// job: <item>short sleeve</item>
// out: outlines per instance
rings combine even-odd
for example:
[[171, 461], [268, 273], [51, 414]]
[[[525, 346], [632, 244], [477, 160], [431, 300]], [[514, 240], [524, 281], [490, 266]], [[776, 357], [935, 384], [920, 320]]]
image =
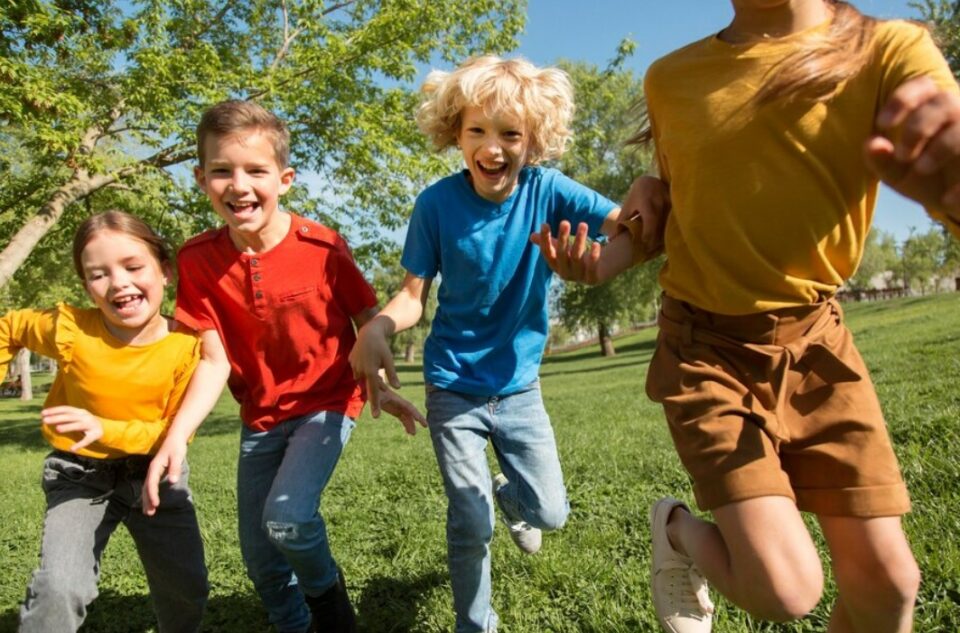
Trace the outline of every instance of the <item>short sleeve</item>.
[[191, 274], [190, 258], [181, 253], [178, 262], [178, 278], [174, 318], [178, 321], [194, 331], [201, 331], [215, 329], [216, 325], [211, 316], [213, 312], [205, 293], [201, 289], [196, 282], [196, 277]]
[[341, 237], [336, 244], [337, 269], [333, 291], [335, 300], [339, 302], [350, 316], [358, 315], [361, 311], [377, 305], [376, 293], [357, 266], [346, 242]]
[[426, 279], [435, 277], [440, 271], [439, 246], [437, 220], [437, 207], [425, 190], [417, 199], [409, 224], [400, 264], [409, 272], [418, 277]]
[[885, 28], [877, 35], [887, 40], [880, 48], [881, 59], [879, 60], [883, 73], [881, 103], [885, 103], [895, 89], [908, 80], [923, 76], [930, 77], [941, 89], [953, 92], [958, 92], [957, 82], [946, 60], [927, 29], [919, 25], [905, 22], [894, 21], [886, 23]]
[[558, 230], [560, 221], [567, 220], [574, 228], [584, 221], [588, 226], [590, 236], [595, 238], [600, 235], [602, 225], [607, 217], [618, 205], [609, 199], [593, 190], [577, 182], [558, 171], [553, 170], [553, 192], [556, 204], [556, 217], [550, 219], [554, 233]]

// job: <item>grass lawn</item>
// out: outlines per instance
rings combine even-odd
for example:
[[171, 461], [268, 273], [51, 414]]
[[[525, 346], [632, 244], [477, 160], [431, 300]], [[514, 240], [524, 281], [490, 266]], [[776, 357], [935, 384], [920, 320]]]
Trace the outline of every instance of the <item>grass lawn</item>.
[[[494, 602], [505, 633], [657, 631], [648, 588], [650, 547], [647, 513], [651, 501], [668, 492], [692, 502], [688, 480], [675, 454], [659, 409], [644, 397], [643, 382], [654, 344], [653, 328], [617, 341], [618, 355], [601, 359], [594, 347], [548, 358], [542, 369], [544, 396], [555, 426], [573, 511], [565, 529], [547, 536], [542, 553], [526, 558], [515, 549], [499, 523], [493, 545]], [[960, 632], [960, 455], [960, 399], [956, 384], [960, 371], [960, 294], [847, 306], [848, 320], [876, 383], [915, 508], [904, 521], [924, 578], [916, 614], [917, 632]], [[445, 562], [445, 500], [427, 432], [408, 438], [394, 421], [363, 416], [322, 502], [334, 551], [343, 568], [365, 632], [452, 631], [453, 615]], [[200, 515], [212, 590], [205, 630], [236, 633], [267, 631], [266, 620], [239, 557], [235, 524], [235, 466], [239, 427], [233, 402], [224, 397], [191, 448], [191, 483]], [[19, 603], [37, 559], [44, 506], [39, 481], [46, 448], [37, 428], [41, 397], [31, 402], [0, 400], [0, 631], [15, 631]], [[128, 535], [120, 528], [105, 551], [99, 597], [92, 605], [84, 631], [111, 633], [152, 631], [154, 624], [140, 564]], [[810, 617], [787, 625], [762, 625], [718, 599], [715, 632], [824, 630], [834, 589], [828, 582], [828, 594]], [[422, 406], [423, 394], [420, 366], [402, 367], [403, 395]]]

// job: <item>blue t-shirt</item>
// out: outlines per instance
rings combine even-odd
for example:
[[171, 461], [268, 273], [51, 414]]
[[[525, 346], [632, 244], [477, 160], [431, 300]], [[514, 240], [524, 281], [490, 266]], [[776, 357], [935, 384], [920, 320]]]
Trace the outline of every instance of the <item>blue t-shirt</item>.
[[548, 329], [547, 296], [552, 274], [538, 248], [528, 240], [547, 221], [555, 234], [561, 221], [568, 220], [574, 228], [581, 222], [587, 222], [592, 236], [597, 236], [604, 220], [617, 204], [549, 167], [527, 166], [520, 171], [517, 187], [507, 200], [498, 205], [475, 194], [465, 171], [449, 176], [428, 187], [418, 196], [410, 222], [401, 262], [405, 269], [417, 277], [432, 278], [441, 274], [437, 310], [424, 350], [424, 380], [439, 387], [475, 395], [490, 396], [511, 394], [536, 380]]

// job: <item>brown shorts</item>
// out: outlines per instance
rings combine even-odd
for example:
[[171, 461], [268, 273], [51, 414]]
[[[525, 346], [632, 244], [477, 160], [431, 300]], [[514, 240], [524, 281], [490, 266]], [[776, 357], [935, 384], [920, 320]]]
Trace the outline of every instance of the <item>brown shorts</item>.
[[766, 495], [787, 496], [802, 510], [825, 515], [869, 517], [902, 515], [910, 510], [910, 501], [897, 464], [872, 382], [843, 319], [840, 306], [833, 298], [817, 304], [742, 316], [717, 315], [665, 296], [659, 318], [660, 331], [657, 348], [647, 374], [647, 396], [662, 404], [678, 454], [693, 480], [697, 504], [705, 511], [733, 502]]

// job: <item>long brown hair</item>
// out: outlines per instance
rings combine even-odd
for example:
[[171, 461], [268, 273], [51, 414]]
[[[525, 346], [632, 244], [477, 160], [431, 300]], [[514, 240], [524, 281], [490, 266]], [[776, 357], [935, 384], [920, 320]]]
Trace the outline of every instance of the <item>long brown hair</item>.
[[860, 13], [852, 4], [843, 0], [825, 0], [834, 6], [834, 15], [825, 36], [806, 39], [799, 48], [773, 67], [768, 73], [768, 77], [753, 99], [757, 106], [777, 101], [788, 102], [802, 100], [812, 102], [825, 102], [834, 96], [843, 83], [857, 74], [867, 62], [871, 54], [870, 43], [878, 20]]
[[163, 269], [167, 269], [172, 261], [169, 248], [165, 240], [141, 219], [126, 212], [115, 210], [110, 210], [90, 217], [81, 223], [74, 236], [72, 252], [75, 269], [82, 280], [86, 279], [83, 268], [81, 257], [83, 250], [96, 234], [104, 230], [108, 230], [127, 235], [141, 241], [146, 245]]
[[[797, 101], [824, 102], [832, 98], [843, 83], [857, 74], [868, 61], [871, 54], [870, 42], [873, 36], [878, 20], [860, 13], [853, 5], [844, 0], [824, 0], [833, 6], [834, 12], [829, 28], [823, 36], [807, 38], [797, 49], [775, 65], [768, 71], [766, 80], [751, 100], [751, 104], [756, 107], [774, 102], [788, 103]], [[643, 145], [652, 140], [652, 130], [647, 116], [645, 100], [641, 97], [633, 106], [632, 113], [638, 124], [638, 131], [625, 143]]]

